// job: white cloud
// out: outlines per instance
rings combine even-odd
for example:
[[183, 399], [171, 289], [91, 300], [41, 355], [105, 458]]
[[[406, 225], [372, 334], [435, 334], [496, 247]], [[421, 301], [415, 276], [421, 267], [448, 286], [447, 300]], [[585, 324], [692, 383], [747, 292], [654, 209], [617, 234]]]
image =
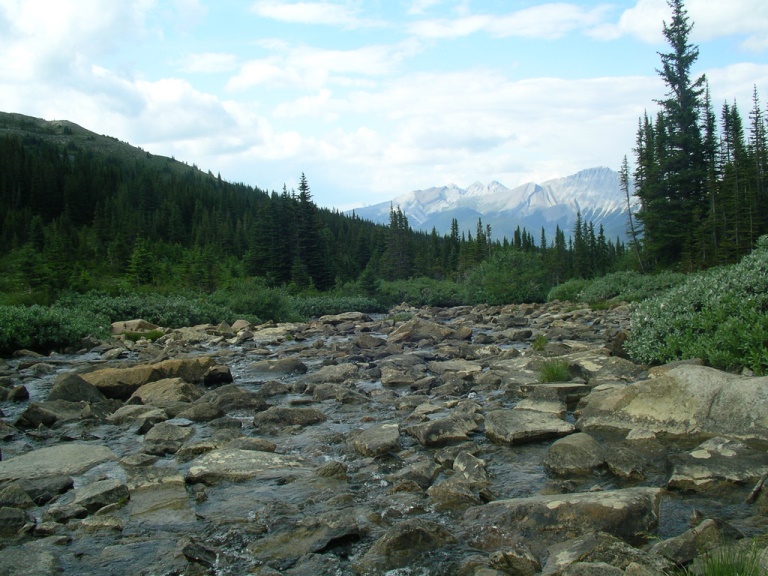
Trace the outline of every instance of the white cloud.
[[356, 11], [345, 5], [332, 2], [286, 2], [282, 0], [259, 0], [252, 5], [252, 11], [261, 17], [292, 23], [332, 25], [342, 26], [348, 28], [356, 28], [377, 25], [373, 20], [358, 18]]
[[609, 9], [606, 5], [588, 9], [575, 4], [565, 3], [546, 3], [506, 14], [497, 15], [489, 14], [472, 14], [452, 19], [442, 19], [426, 20], [414, 23], [409, 28], [410, 32], [418, 37], [427, 38], [452, 38], [461, 37], [484, 31], [495, 37], [511, 37], [509, 36], [555, 39], [575, 30], [588, 30], [593, 27], [601, 25]]
[[236, 55], [227, 53], [201, 53], [197, 54], [191, 54], [185, 57], [181, 64], [181, 71], [191, 73], [213, 73], [228, 72], [236, 69], [238, 59]]
[[[690, 0], [685, 4], [690, 23], [694, 24], [691, 39], [696, 42], [737, 35], [744, 35], [748, 38], [742, 43], [743, 49], [751, 51], [762, 51], [768, 47], [765, 39], [768, 34], [768, 4], [763, 0], [732, 0], [726, 3], [713, 0]], [[671, 10], [665, 0], [638, 0], [636, 5], [624, 11], [616, 24], [609, 24], [600, 28], [599, 35], [609, 40], [625, 35], [635, 36], [645, 42], [658, 44], [664, 42], [663, 23], [671, 21]]]

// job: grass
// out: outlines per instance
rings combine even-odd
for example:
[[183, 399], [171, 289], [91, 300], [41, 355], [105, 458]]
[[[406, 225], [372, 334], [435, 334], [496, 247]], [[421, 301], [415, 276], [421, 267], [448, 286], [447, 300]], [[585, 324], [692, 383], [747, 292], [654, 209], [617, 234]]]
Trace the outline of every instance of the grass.
[[764, 576], [766, 572], [761, 565], [760, 559], [761, 553], [755, 544], [749, 547], [729, 546], [720, 547], [713, 552], [705, 556], [702, 561], [696, 562], [694, 566], [685, 569], [677, 574], [681, 576]]
[[548, 338], [542, 334], [538, 334], [534, 340], [531, 345], [532, 350], [540, 352], [544, 350], [549, 342]]
[[560, 359], [553, 359], [544, 361], [539, 369], [539, 383], [568, 382], [571, 378], [567, 361]]

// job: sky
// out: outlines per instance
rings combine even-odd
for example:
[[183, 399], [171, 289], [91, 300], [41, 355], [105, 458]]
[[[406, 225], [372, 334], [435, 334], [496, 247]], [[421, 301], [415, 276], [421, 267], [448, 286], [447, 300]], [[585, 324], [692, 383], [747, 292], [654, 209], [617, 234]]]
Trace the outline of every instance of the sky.
[[[618, 169], [625, 154], [631, 162], [638, 120], [647, 111], [652, 115], [667, 89], [655, 70], [660, 67], [659, 52], [669, 51], [661, 30], [671, 14], [665, 0], [578, 0], [555, 2], [517, 0], [0, 0], [0, 110], [56, 120], [69, 120], [100, 134], [110, 135], [155, 154], [170, 156], [215, 174], [268, 191], [296, 188], [303, 172], [317, 205], [342, 210], [384, 202], [413, 190], [452, 184], [462, 187], [496, 180], [510, 188], [531, 181], [541, 182], [600, 165]], [[756, 86], [763, 111], [768, 113], [768, 2], [764, 0], [687, 0], [685, 5], [694, 27], [690, 39], [701, 51], [693, 75], [707, 74], [716, 112], [735, 101], [746, 121]]]

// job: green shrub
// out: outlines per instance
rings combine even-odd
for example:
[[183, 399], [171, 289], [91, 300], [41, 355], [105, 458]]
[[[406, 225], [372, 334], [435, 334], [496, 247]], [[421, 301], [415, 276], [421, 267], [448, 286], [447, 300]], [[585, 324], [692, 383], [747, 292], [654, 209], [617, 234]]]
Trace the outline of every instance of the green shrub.
[[539, 382], [543, 383], [562, 382], [568, 382], [571, 378], [567, 361], [560, 359], [552, 359], [543, 362], [539, 369]]
[[147, 340], [154, 341], [163, 336], [165, 332], [158, 330], [152, 330], [145, 332], [125, 332], [124, 337], [128, 340], [135, 342], [143, 338]]
[[353, 311], [369, 313], [376, 313], [385, 312], [386, 308], [375, 299], [361, 296], [357, 297], [343, 296], [324, 296], [304, 297], [298, 296], [292, 298], [292, 304], [298, 315], [303, 318], [314, 318], [326, 315], [333, 315]]
[[489, 259], [482, 262], [469, 273], [463, 284], [467, 293], [466, 301], [471, 304], [485, 303], [495, 305], [518, 303], [544, 302], [549, 291], [547, 275], [538, 253], [526, 252], [515, 250], [499, 251]]
[[406, 302], [414, 307], [429, 306], [451, 307], [467, 303], [464, 287], [449, 280], [438, 280], [422, 277], [413, 279], [381, 282], [377, 294], [377, 300], [387, 307]]
[[590, 280], [580, 279], [571, 279], [552, 288], [547, 295], [547, 301], [552, 301], [554, 300], [576, 302], [581, 301], [581, 292], [590, 284]]
[[548, 338], [542, 334], [538, 334], [534, 340], [531, 345], [531, 348], [535, 351], [543, 351], [548, 343]]
[[78, 309], [68, 309], [58, 306], [50, 307], [34, 306], [0, 306], [0, 354], [6, 354], [19, 349], [29, 349], [44, 353], [69, 347], [79, 347], [82, 340], [87, 337], [104, 338], [109, 335], [109, 321], [105, 316], [86, 312]]
[[636, 306], [631, 315], [631, 335], [625, 346], [634, 360], [646, 363], [663, 363], [679, 359], [702, 358], [706, 364], [723, 370], [738, 371], [745, 367], [757, 374], [768, 374], [768, 237], [761, 237], [756, 249], [738, 264], [688, 276], [685, 282], [661, 295], [647, 300]]

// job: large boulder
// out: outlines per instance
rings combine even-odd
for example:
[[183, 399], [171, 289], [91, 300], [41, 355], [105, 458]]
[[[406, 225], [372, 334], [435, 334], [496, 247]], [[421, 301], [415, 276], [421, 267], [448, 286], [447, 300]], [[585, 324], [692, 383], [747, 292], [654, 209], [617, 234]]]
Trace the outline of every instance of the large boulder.
[[494, 536], [473, 541], [472, 545], [483, 548], [514, 544], [521, 536], [535, 534], [537, 546], [575, 537], [588, 532], [603, 531], [630, 542], [637, 541], [638, 535], [652, 532], [658, 524], [660, 499], [663, 489], [639, 487], [619, 490], [555, 495], [543, 495], [514, 499], [495, 501], [468, 509], [464, 515], [465, 523], [474, 525], [474, 532], [479, 535], [490, 534]]
[[65, 373], [57, 376], [47, 398], [48, 401], [61, 400], [76, 402], [84, 401], [93, 403], [104, 402], [107, 398], [94, 386], [75, 373]]
[[584, 399], [577, 425], [582, 430], [606, 430], [626, 433], [635, 428], [644, 428], [659, 436], [707, 439], [716, 436], [733, 439], [768, 442], [768, 377], [748, 377], [727, 373], [711, 368], [694, 365], [680, 365], [663, 372], [657, 377], [622, 387], [613, 387], [594, 392]]
[[197, 386], [177, 377], [178, 378], [166, 378], [148, 383], [142, 386], [133, 393], [129, 399], [129, 403], [138, 403], [160, 407], [168, 406], [178, 402], [188, 403], [193, 402], [201, 397], [204, 392]]
[[82, 378], [96, 387], [108, 398], [127, 399], [142, 386], [148, 383], [167, 378], [180, 378], [189, 383], [204, 383], [207, 373], [217, 365], [213, 358], [206, 356], [192, 358], [171, 359], [152, 364], [146, 364], [125, 368], [107, 368], [88, 373], [82, 374]]
[[425, 340], [437, 343], [452, 337], [454, 332], [451, 328], [439, 323], [423, 320], [419, 318], [414, 318], [404, 323], [388, 335], [387, 340], [389, 344], [405, 342], [417, 342]]
[[585, 433], [576, 433], [560, 439], [553, 443], [550, 447], [544, 461], [545, 467], [554, 473], [562, 475], [571, 474], [588, 474], [605, 464], [605, 455], [603, 447], [591, 436]]

